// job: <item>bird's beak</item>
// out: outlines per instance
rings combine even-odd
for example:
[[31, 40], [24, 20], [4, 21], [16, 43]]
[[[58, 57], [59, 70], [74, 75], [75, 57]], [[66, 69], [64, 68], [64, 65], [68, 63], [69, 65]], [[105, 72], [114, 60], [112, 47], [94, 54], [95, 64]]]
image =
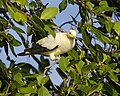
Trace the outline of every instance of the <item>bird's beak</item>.
[[73, 38], [76, 39], [76, 35], [73, 35]]
[[76, 36], [73, 36], [73, 39], [76, 39]]

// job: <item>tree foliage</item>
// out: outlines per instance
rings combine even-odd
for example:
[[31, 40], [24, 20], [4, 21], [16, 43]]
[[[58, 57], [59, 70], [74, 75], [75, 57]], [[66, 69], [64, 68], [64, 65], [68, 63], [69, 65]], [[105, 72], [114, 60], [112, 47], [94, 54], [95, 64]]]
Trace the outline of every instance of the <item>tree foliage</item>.
[[[119, 96], [120, 94], [120, 33], [120, 1], [118, 0], [62, 0], [58, 8], [52, 6], [50, 7], [46, 6], [49, 4], [44, 5], [40, 0], [0, 0], [0, 47], [4, 49], [6, 57], [0, 57], [0, 96], [50, 96], [50, 94], [53, 96], [57, 95], [60, 96]], [[34, 44], [38, 40], [50, 34], [55, 35], [56, 30], [60, 30], [66, 24], [70, 24], [73, 28], [76, 27], [78, 32], [82, 36], [77, 37], [76, 41], [76, 45], [74, 49], [67, 53], [62, 55], [58, 63], [58, 68], [56, 70], [63, 81], [59, 86], [55, 85], [51, 80], [49, 76], [50, 69], [46, 70], [46, 67], [50, 65], [50, 61], [42, 56], [38, 59], [35, 55], [31, 55], [33, 59], [37, 62], [39, 68], [36, 68], [31, 64], [24, 62], [16, 63], [16, 61], [11, 59], [11, 55], [9, 53], [10, 50], [17, 59], [17, 52], [15, 51], [15, 47], [23, 46], [28, 49], [30, 43]], [[76, 6], [78, 6], [79, 10], [75, 17], [71, 16], [72, 21], [64, 22], [61, 26], [57, 26], [52, 19], [57, 15], [58, 11], [62, 12], [66, 9], [69, 4]], [[7, 61], [10, 63], [8, 67], [2, 62], [1, 58], [7, 58]], [[15, 31], [20, 38], [19, 41], [11, 31]], [[31, 41], [24, 38], [26, 33], [29, 38], [31, 35]], [[22, 29], [22, 26], [24, 26], [25, 30]], [[79, 20], [76, 18], [81, 18]]]

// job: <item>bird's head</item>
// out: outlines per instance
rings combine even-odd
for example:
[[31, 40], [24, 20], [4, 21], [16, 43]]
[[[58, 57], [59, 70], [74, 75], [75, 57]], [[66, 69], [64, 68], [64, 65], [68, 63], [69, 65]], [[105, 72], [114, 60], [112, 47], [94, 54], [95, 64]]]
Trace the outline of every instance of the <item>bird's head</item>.
[[69, 31], [67, 34], [68, 37], [71, 38], [75, 39], [76, 37], [76, 31], [72, 29], [70, 30]]

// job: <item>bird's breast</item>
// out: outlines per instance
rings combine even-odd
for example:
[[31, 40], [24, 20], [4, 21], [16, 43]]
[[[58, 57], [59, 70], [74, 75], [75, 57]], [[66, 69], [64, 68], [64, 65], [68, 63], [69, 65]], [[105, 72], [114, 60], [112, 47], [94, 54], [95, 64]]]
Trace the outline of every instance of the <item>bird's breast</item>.
[[70, 39], [72, 40], [65, 41], [61, 44], [60, 49], [62, 52], [61, 54], [65, 53], [71, 50], [75, 45], [75, 40], [74, 39]]

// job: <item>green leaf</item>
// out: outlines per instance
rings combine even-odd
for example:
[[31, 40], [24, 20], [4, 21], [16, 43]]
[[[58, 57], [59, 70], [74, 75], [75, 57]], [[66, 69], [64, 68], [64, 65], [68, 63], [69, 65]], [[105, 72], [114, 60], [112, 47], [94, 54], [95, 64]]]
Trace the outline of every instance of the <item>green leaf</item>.
[[48, 82], [49, 78], [48, 76], [44, 77], [43, 77], [39, 75], [38, 77], [37, 75], [37, 81], [39, 86], [42, 85], [44, 85]]
[[21, 42], [20, 42], [14, 38], [11, 34], [7, 34], [8, 39], [9, 37], [8, 42], [14, 46], [18, 46], [22, 45]]
[[17, 12], [14, 14], [14, 19], [18, 22], [22, 21], [21, 20], [21, 13]]
[[106, 30], [110, 33], [113, 26], [112, 22], [111, 22], [107, 20], [105, 20], [105, 24]]
[[103, 35], [102, 39], [104, 42], [109, 44], [112, 43], [111, 41], [108, 37], [104, 36]]
[[12, 18], [14, 18], [14, 14], [15, 12], [12, 8], [11, 6], [10, 6], [6, 3], [8, 10], [9, 13]]
[[2, 81], [0, 79], [0, 89], [2, 86]]
[[22, 29], [15, 26], [13, 26], [12, 29], [19, 33], [25, 33]]
[[68, 3], [74, 5], [74, 0], [68, 0]]
[[23, 81], [22, 80], [22, 74], [20, 73], [18, 73], [14, 75], [14, 80], [20, 84], [21, 86], [25, 85]]
[[0, 47], [3, 47], [4, 45], [4, 41], [1, 40], [1, 36], [0, 39]]
[[9, 45], [12, 52], [15, 57], [17, 56], [14, 50], [14, 48], [12, 44], [10, 42]]
[[80, 55], [79, 58], [81, 59], [85, 57], [85, 51], [82, 50]]
[[38, 85], [41, 86], [39, 85], [43, 82], [41, 82], [43, 78], [41, 75], [39, 75], [35, 78], [37, 78]]
[[64, 72], [69, 70], [69, 68], [67, 67], [70, 62], [64, 57], [62, 56], [59, 61], [59, 65], [60, 69]]
[[44, 85], [49, 81], [49, 76], [44, 77], [41, 81], [41, 84]]
[[85, 4], [89, 7], [90, 10], [94, 9], [93, 8], [92, 3], [89, 1]]
[[73, 89], [72, 91], [74, 94], [74, 96], [81, 96], [77, 93], [79, 92], [75, 92], [77, 91]]
[[119, 21], [115, 23], [113, 28], [118, 35], [120, 35], [120, 21]]
[[34, 26], [40, 25], [39, 26], [43, 28], [44, 27], [44, 23], [39, 17], [34, 14], [33, 13], [32, 17], [35, 23], [34, 24], [36, 23], [37, 25]]
[[90, 43], [91, 45], [91, 36], [88, 32], [84, 31], [82, 33], [82, 37], [86, 45], [89, 46]]
[[88, 96], [89, 96], [93, 93], [97, 91], [99, 91], [103, 88], [103, 84], [101, 83], [97, 85], [93, 85], [92, 88], [91, 87], [87, 95]]
[[2, 0], [0, 0], [0, 8], [2, 8], [3, 4]]
[[6, 20], [4, 20], [6, 19], [0, 16], [0, 30], [2, 30], [2, 31], [8, 28], [8, 21]]
[[92, 62], [88, 65], [86, 65], [82, 67], [82, 72], [87, 72], [95, 68], [97, 64], [94, 62]]
[[115, 69], [117, 70], [113, 70], [113, 72], [118, 73], [120, 73], [120, 69], [118, 68]]
[[115, 82], [118, 82], [119, 81], [117, 75], [112, 72], [111, 73], [110, 71], [108, 76]]
[[21, 13], [17, 12], [14, 14], [14, 17], [15, 21], [20, 22], [21, 21], [23, 23], [27, 22], [27, 18], [25, 17], [26, 16]]
[[66, 9], [67, 5], [67, 0], [61, 0], [63, 1], [59, 4], [59, 8], [60, 12], [61, 12]]
[[26, 78], [35, 78], [39, 76], [39, 74], [30, 74], [26, 76], [23, 77]]
[[54, 18], [57, 14], [58, 12], [58, 8], [56, 7], [47, 7], [49, 8], [45, 8], [42, 13], [41, 15], [41, 19], [46, 20]]
[[[22, 93], [16, 93], [15, 96], [23, 96], [23, 95]], [[30, 96], [30, 93], [29, 95], [25, 94], [24, 93], [24, 96]]]
[[107, 60], [108, 56], [107, 55], [103, 53], [103, 62], [105, 62]]
[[118, 96], [118, 94], [114, 87], [109, 84], [109, 82], [107, 83], [105, 83], [103, 87], [111, 96]]
[[99, 6], [96, 6], [94, 9], [94, 10], [96, 13], [100, 13], [104, 11], [112, 11], [118, 8], [114, 7], [109, 7], [107, 1], [101, 1], [99, 4]]
[[19, 92], [20, 93], [36, 93], [36, 90], [32, 87], [22, 87], [18, 90]]
[[90, 83], [90, 84], [94, 85], [92, 84], [98, 84], [93, 80], [88, 79]]
[[99, 5], [108, 7], [108, 5], [107, 1], [101, 1], [99, 4]]
[[15, 39], [14, 38], [12, 43], [14, 47], [15, 46], [17, 47], [21, 45], [22, 45], [21, 42]]
[[82, 75], [82, 71], [81, 70], [85, 63], [85, 61], [84, 63], [81, 59], [78, 64], [75, 65], [77, 70], [80, 75]]
[[103, 43], [103, 42], [108, 43], [112, 43], [110, 39], [106, 36], [105, 36], [103, 32], [99, 30], [98, 29], [91, 26], [89, 26], [91, 31], [93, 32], [91, 33], [94, 33], [99, 40]]
[[8, 33], [6, 37], [4, 36], [7, 40], [9, 42], [13, 42], [11, 41], [16, 38], [12, 37], [14, 36]]
[[44, 29], [49, 33], [47, 34], [51, 34], [54, 38], [56, 34], [55, 35], [55, 31], [52, 30], [49, 26], [45, 25]]
[[[83, 84], [79, 84], [78, 87], [78, 89], [84, 91], [82, 92], [88, 93], [88, 92], [90, 88], [90, 86], [87, 86]], [[85, 94], [84, 96], [86, 96]]]
[[47, 88], [43, 86], [41, 86], [41, 87], [38, 91], [38, 96], [50, 96], [50, 94]]
[[68, 52], [68, 55], [72, 58], [70, 59], [78, 60], [79, 57], [77, 52], [74, 50], [72, 50]]
[[65, 73], [59, 68], [56, 68], [56, 70], [61, 78], [63, 79], [67, 79], [67, 77]]

